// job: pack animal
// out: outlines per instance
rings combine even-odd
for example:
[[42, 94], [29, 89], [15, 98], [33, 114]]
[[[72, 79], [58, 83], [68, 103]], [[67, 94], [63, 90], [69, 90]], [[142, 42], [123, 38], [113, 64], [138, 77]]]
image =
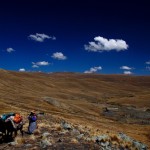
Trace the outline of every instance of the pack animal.
[[15, 126], [13, 126], [11, 121], [7, 121], [9, 122], [5, 122], [6, 134], [7, 132], [6, 136], [9, 137], [14, 137], [14, 139], [17, 135], [17, 132], [20, 131], [20, 132], [23, 137], [23, 123], [21, 123], [15, 128], [13, 127]]
[[0, 140], [3, 141], [5, 136], [6, 136], [6, 128], [4, 124], [6, 123], [0, 118]]

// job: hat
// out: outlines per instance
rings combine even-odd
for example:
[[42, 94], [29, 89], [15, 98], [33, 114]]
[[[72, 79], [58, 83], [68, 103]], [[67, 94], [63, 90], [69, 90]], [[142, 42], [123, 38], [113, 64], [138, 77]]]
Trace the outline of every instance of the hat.
[[35, 113], [35, 110], [32, 110], [31, 113]]

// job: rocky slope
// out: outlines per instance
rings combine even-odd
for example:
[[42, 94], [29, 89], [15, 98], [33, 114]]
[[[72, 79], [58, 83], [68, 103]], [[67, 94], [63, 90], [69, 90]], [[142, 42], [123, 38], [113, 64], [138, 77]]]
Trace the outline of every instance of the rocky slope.
[[[54, 116], [50, 115], [40, 115], [38, 118], [38, 129], [31, 135], [24, 133], [24, 136], [18, 135], [13, 141], [6, 143], [5, 142], [1, 143], [0, 148], [0, 149], [15, 150], [20, 150], [24, 149], [31, 150], [50, 149], [61, 150], [76, 150], [80, 149], [99, 150], [131, 150], [129, 149], [136, 150], [146, 150], [148, 149], [146, 145], [135, 140], [128, 136], [123, 133], [120, 133], [116, 134], [118, 135], [106, 133], [108, 134], [98, 134], [98, 132], [93, 134], [91, 129], [89, 127], [82, 125], [69, 123], [59, 118], [55, 118]], [[28, 130], [27, 129], [27, 124], [25, 124], [24, 131]]]

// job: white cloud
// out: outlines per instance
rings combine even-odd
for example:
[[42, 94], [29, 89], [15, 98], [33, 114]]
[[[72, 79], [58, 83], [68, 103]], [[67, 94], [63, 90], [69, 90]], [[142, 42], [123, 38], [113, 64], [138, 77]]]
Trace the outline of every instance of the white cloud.
[[134, 74], [130, 71], [124, 71], [124, 74], [129, 75]]
[[24, 72], [27, 71], [23, 68], [20, 68], [19, 71], [20, 72]]
[[16, 51], [12, 48], [8, 48], [5, 50], [9, 53], [14, 52], [12, 51]]
[[33, 63], [32, 68], [39, 68], [39, 66], [35, 64], [34, 65]]
[[100, 70], [102, 70], [102, 67], [100, 66], [96, 67], [89, 68], [91, 69], [84, 72], [85, 73], [94, 73]]
[[32, 34], [28, 36], [29, 39], [39, 42], [44, 42], [45, 39], [49, 39], [56, 40], [56, 37], [47, 35], [43, 33], [41, 33], [43, 34], [37, 33], [34, 35]]
[[127, 70], [132, 70], [133, 68], [126, 66], [121, 66], [120, 69]]
[[66, 60], [68, 58], [65, 56], [64, 55], [62, 52], [55, 52], [57, 53], [53, 53], [53, 55], [51, 57], [55, 59], [62, 60]]
[[150, 65], [150, 61], [147, 61], [146, 64]]
[[52, 40], [56, 40], [56, 37], [54, 36], [51, 37]]
[[39, 68], [39, 66], [47, 66], [51, 63], [45, 61], [42, 61], [38, 62], [32, 62], [32, 68]]
[[119, 52], [120, 51], [126, 50], [128, 47], [128, 46], [124, 40], [120, 39], [107, 39], [100, 36], [94, 38], [94, 42], [89, 42], [89, 44], [88, 45], [84, 45], [85, 50], [96, 52], [110, 51], [115, 50]]

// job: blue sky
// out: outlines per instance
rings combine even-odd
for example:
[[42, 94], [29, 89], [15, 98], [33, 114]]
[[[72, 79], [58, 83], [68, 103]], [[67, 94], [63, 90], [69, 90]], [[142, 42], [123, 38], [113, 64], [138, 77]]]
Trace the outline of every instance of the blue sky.
[[2, 0], [0, 3], [0, 68], [8, 70], [21, 71], [32, 71], [55, 72], [72, 72], [91, 73], [114, 74], [123, 74], [146, 75], [150, 75], [150, 37], [149, 39], [150, 31], [149, 27], [150, 25], [150, 18], [149, 20], [150, 12], [148, 2], [145, 0], [139, 1], [135, 3], [128, 0], [118, 1], [120, 0], [108, 0], [104, 1], [98, 0], [88, 0], [84, 1], [74, 0], [70, 1], [66, 0]]

